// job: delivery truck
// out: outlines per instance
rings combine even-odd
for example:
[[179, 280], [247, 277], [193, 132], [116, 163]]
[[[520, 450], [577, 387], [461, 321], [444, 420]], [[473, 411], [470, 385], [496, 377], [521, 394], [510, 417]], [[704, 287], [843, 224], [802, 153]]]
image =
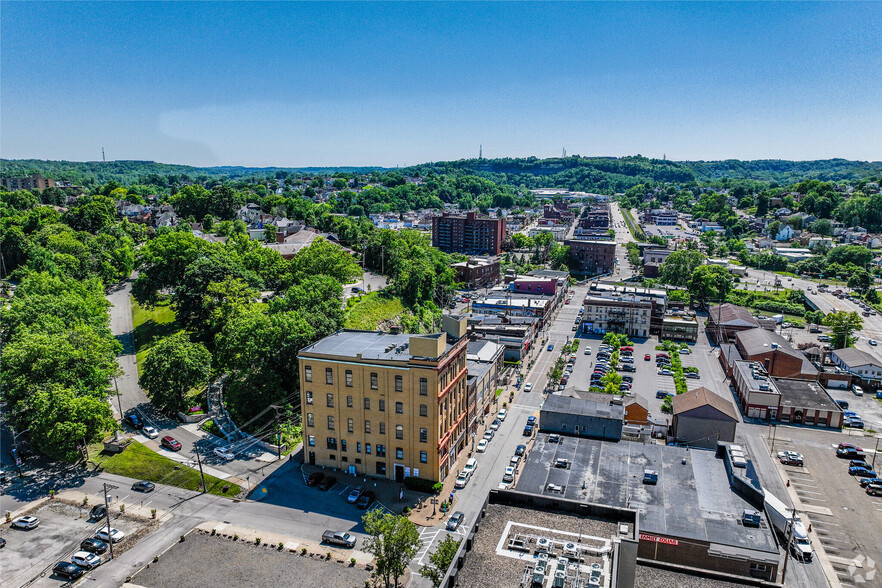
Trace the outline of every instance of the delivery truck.
[[798, 514], [788, 507], [780, 500], [766, 490], [765, 495], [765, 509], [772, 524], [783, 537], [786, 542], [790, 537], [790, 548], [793, 555], [802, 561], [807, 562], [812, 560], [813, 553], [810, 541], [805, 527]]

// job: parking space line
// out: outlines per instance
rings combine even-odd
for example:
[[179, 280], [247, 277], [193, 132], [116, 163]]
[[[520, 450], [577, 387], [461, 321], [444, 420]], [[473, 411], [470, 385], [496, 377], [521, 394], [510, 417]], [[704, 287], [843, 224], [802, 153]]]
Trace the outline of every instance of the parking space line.
[[797, 493], [801, 495], [800, 496], [804, 493], [809, 494], [821, 495], [823, 496], [825, 494], [818, 492], [809, 491], [807, 490], [797, 489]]
[[341, 495], [345, 493], [350, 487], [349, 485], [344, 484], [344, 488], [340, 493], [339, 491], [338, 495]]

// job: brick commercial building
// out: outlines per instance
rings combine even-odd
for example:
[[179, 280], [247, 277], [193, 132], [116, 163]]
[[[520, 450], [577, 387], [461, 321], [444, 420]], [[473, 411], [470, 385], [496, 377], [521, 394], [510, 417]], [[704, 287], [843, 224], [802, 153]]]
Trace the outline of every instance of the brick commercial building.
[[579, 228], [588, 229], [608, 229], [610, 225], [610, 214], [608, 205], [596, 205], [584, 212], [578, 223]]
[[793, 378], [809, 380], [817, 380], [819, 375], [818, 369], [803, 354], [792, 348], [789, 342], [779, 335], [775, 333], [762, 328], [755, 328], [749, 330], [738, 332], [735, 338], [735, 345], [739, 354], [742, 359], [758, 362], [771, 376]]
[[578, 267], [577, 272], [591, 274], [604, 274], [612, 272], [615, 264], [616, 243], [611, 241], [571, 239], [564, 242], [570, 249], [570, 255]]
[[353, 475], [374, 475], [399, 481], [411, 476], [437, 481], [445, 479], [458, 455], [467, 447], [468, 416], [471, 409], [467, 389], [467, 344], [465, 320], [444, 316], [443, 323], [445, 332], [427, 335], [394, 334], [381, 332], [342, 330], [303, 349], [298, 356], [300, 374], [305, 463], [341, 469]]
[[706, 331], [717, 344], [734, 342], [736, 333], [760, 327], [774, 330], [776, 324], [770, 319], [757, 319], [748, 309], [728, 303], [720, 305], [714, 305], [709, 308]]
[[502, 250], [502, 244], [506, 236], [505, 220], [501, 218], [478, 217], [477, 212], [471, 211], [463, 215], [455, 215], [445, 212], [440, 216], [432, 217], [432, 245], [447, 253], [463, 253], [469, 255], [483, 255], [498, 256]]
[[457, 273], [457, 281], [463, 284], [463, 286], [470, 289], [493, 285], [500, 280], [500, 261], [498, 257], [475, 257], [463, 262], [457, 263], [452, 266]]
[[56, 186], [56, 181], [51, 178], [46, 178], [39, 174], [22, 178], [16, 178], [6, 177], [0, 178], [0, 184], [9, 191], [20, 190], [37, 190], [41, 191]]

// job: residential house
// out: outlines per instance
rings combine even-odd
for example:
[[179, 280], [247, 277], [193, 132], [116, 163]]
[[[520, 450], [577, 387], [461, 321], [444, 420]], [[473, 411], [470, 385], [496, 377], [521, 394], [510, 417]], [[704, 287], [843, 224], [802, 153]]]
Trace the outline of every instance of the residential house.
[[833, 363], [852, 374], [857, 384], [872, 389], [882, 388], [882, 362], [876, 355], [854, 348], [834, 349], [830, 354], [830, 358]]

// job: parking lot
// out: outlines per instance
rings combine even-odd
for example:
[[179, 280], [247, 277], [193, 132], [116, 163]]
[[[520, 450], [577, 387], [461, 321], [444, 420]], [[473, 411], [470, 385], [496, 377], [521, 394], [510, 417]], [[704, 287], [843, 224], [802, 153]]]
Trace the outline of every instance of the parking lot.
[[[804, 454], [804, 467], [778, 465], [785, 481], [789, 481], [791, 490], [799, 499], [793, 502], [805, 521], [811, 523], [812, 529], [828, 556], [835, 572], [843, 586], [880, 585], [880, 574], [866, 576], [872, 569], [867, 561], [882, 562], [882, 546], [879, 541], [882, 524], [882, 497], [869, 496], [859, 484], [859, 478], [848, 475], [848, 460], [835, 457], [835, 450], [838, 444], [844, 442], [853, 443], [868, 451], [867, 461], [871, 461], [877, 440], [812, 429], [793, 427], [778, 427], [775, 436], [774, 451], [791, 450]], [[876, 455], [876, 467], [882, 468], [882, 455]], [[854, 566], [856, 559], [862, 566]]]
[[[3, 571], [3, 586], [20, 586], [35, 578], [40, 578], [30, 586], [58, 586], [66, 581], [52, 575], [52, 566], [61, 561], [69, 561], [83, 540], [93, 536], [102, 526], [102, 522], [89, 520], [90, 505], [85, 507], [75, 505], [54, 499], [31, 514], [40, 520], [39, 526], [31, 530], [10, 529], [10, 524], [3, 524], [0, 534], [7, 542], [6, 547], [0, 550], [0, 567]], [[142, 535], [150, 531], [152, 525], [147, 521], [116, 512], [111, 512], [111, 525], [127, 534], [120, 543], [114, 545], [114, 551], [117, 556], [135, 544]], [[107, 566], [108, 553], [101, 557]]]

